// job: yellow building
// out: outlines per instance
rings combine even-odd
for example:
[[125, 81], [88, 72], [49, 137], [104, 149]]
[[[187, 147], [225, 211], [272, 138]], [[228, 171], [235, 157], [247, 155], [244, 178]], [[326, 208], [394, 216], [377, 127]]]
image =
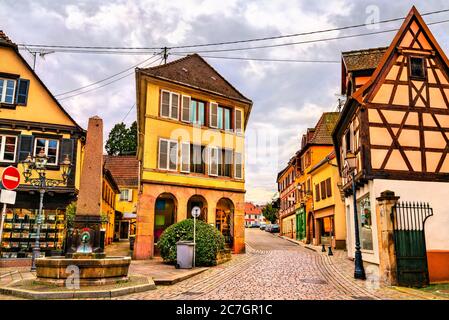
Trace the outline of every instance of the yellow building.
[[120, 192], [120, 191], [110, 171], [103, 167], [102, 192], [101, 210], [102, 220], [102, 229], [105, 230], [105, 235], [104, 244], [108, 245], [112, 243], [114, 239], [115, 214], [116, 204], [116, 197]]
[[[61, 163], [67, 155], [72, 164], [71, 171], [67, 183], [49, 188], [44, 197], [44, 214], [41, 232], [41, 252], [48, 254], [54, 250], [61, 251], [63, 247], [65, 216], [65, 208], [71, 201], [75, 200], [79, 184], [83, 142], [85, 137], [85, 131], [71, 118], [20, 54], [17, 46], [0, 30], [0, 166], [3, 170], [7, 166], [17, 167], [21, 171], [23, 167], [19, 164], [29, 156], [33, 157], [42, 150], [48, 158], [46, 177], [50, 179], [62, 179]], [[18, 191], [15, 205], [8, 206], [1, 245], [1, 258], [19, 258], [30, 257], [36, 228], [36, 218], [39, 202], [39, 195], [34, 187], [26, 183], [22, 181]]]
[[130, 235], [135, 235], [137, 204], [139, 188], [139, 162], [136, 156], [128, 155], [121, 156], [104, 156], [105, 168], [109, 170], [118, 186], [120, 193], [116, 195], [115, 204], [115, 212], [114, 241], [128, 239]]
[[315, 225], [314, 206], [312, 187], [312, 176], [310, 172], [314, 166], [324, 159], [333, 149], [331, 134], [339, 115], [337, 112], [325, 112], [321, 117], [314, 128], [309, 128], [303, 136], [301, 143], [301, 149], [296, 153], [298, 172], [296, 180], [298, 193], [297, 199], [295, 223], [297, 239], [303, 240], [307, 243], [317, 244]]
[[339, 188], [340, 177], [334, 150], [330, 154], [310, 169], [309, 175], [311, 175], [314, 195], [313, 198], [315, 237], [317, 245], [332, 245], [333, 248], [342, 249], [346, 249], [346, 225], [345, 208]]
[[244, 173], [244, 134], [253, 102], [242, 95], [201, 57], [195, 54], [158, 67], [137, 70], [136, 77], [139, 142], [138, 147], [138, 158], [140, 162], [141, 191], [138, 202], [136, 240], [134, 248], [134, 259], [144, 259], [154, 256], [154, 247], [163, 231], [172, 224], [187, 218], [191, 218], [191, 210], [195, 205], [201, 208], [201, 219], [217, 227], [223, 234], [227, 244], [236, 253], [244, 252], [244, 196], [245, 192]]

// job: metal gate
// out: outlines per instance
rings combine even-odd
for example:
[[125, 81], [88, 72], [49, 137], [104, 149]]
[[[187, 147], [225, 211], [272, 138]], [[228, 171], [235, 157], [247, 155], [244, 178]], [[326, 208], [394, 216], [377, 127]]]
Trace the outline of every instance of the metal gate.
[[391, 216], [393, 223], [395, 251], [397, 263], [397, 278], [398, 284], [402, 286], [421, 287], [429, 284], [429, 280], [426, 251], [425, 234], [424, 225], [427, 218], [433, 215], [433, 211], [428, 203], [423, 203], [399, 202], [393, 206]]

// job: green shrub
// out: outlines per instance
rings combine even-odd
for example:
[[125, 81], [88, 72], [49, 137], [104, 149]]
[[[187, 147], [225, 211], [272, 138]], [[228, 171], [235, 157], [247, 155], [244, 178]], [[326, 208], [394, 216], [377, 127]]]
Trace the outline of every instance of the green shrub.
[[[224, 248], [224, 237], [216, 228], [200, 220], [197, 220], [196, 225], [196, 247], [195, 266], [211, 266], [216, 265], [216, 259], [218, 252]], [[171, 264], [176, 264], [177, 258], [177, 252], [176, 243], [179, 241], [193, 241], [193, 219], [187, 219], [172, 225], [165, 230], [158, 241], [157, 246], [164, 261]]]

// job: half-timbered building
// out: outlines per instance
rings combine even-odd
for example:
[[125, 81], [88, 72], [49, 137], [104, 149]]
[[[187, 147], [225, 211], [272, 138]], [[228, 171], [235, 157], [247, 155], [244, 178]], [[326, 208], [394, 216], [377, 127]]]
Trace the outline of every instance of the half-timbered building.
[[[447, 205], [449, 184], [449, 60], [414, 6], [388, 47], [346, 52], [342, 53], [342, 92], [348, 97], [333, 134], [333, 138], [342, 179], [342, 189], [345, 193], [346, 200], [348, 256], [354, 257], [355, 238], [353, 197], [356, 196], [361, 251], [365, 262], [372, 264], [374, 272], [380, 271], [382, 239], [379, 217], [390, 213], [379, 212], [378, 199], [383, 191], [390, 190], [403, 201], [428, 203], [433, 209], [433, 216], [429, 218], [424, 226], [426, 253], [430, 282], [449, 280], [449, 209]], [[352, 194], [352, 175], [348, 174], [348, 158], [356, 158], [355, 169], [356, 195]]]

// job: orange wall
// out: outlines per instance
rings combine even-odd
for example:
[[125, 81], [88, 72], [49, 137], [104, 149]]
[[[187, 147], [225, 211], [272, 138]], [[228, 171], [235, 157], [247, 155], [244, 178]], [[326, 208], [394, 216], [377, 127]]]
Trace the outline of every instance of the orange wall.
[[445, 282], [449, 282], [449, 251], [443, 250], [433, 250], [431, 251], [427, 251], [427, 255], [429, 274], [430, 282], [432, 283]]

